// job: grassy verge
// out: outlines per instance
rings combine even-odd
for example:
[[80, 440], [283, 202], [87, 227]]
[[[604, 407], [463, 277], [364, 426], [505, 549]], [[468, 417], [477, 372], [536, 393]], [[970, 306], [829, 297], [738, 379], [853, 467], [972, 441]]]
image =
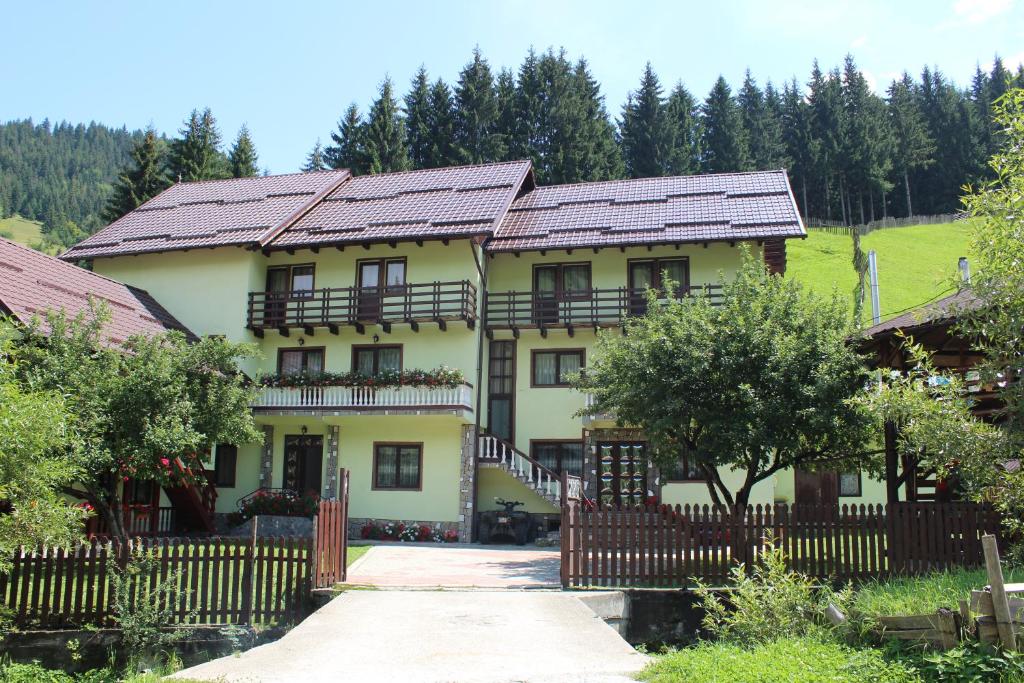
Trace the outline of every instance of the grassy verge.
[[[971, 224], [965, 221], [949, 224], [926, 225], [875, 231], [864, 237], [861, 242], [863, 251], [876, 250], [878, 257], [880, 300], [883, 320], [944, 294], [957, 275], [957, 264], [960, 256], [971, 257], [969, 246]], [[853, 306], [853, 292], [857, 279], [852, 264], [852, 239], [848, 236], [812, 230], [806, 240], [790, 240], [787, 244], [787, 276], [798, 279], [817, 293], [828, 296], [835, 290]]]
[[[907, 577], [866, 583], [859, 588], [855, 595], [852, 607], [860, 615], [867, 617], [908, 615], [932, 613], [942, 606], [957, 611], [959, 600], [969, 599], [971, 590], [979, 590], [989, 583], [984, 569], [964, 570], [939, 572], [919, 577]], [[1006, 582], [1024, 582], [1024, 571], [1006, 570], [1005, 577]]]
[[354, 562], [366, 554], [372, 546], [366, 545], [350, 545], [347, 550], [347, 566], [351, 566]]

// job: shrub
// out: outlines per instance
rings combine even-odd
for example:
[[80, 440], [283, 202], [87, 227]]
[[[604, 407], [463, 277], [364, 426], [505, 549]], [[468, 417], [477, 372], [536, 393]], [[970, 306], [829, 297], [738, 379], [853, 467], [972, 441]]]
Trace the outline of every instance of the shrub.
[[236, 526], [258, 515], [267, 515], [288, 516], [312, 518], [316, 514], [319, 498], [314, 495], [297, 495], [293, 492], [281, 491], [259, 491], [252, 497], [243, 503], [239, 511], [230, 513], [228, 523], [232, 526]]
[[999, 650], [988, 645], [975, 641], [968, 641], [953, 649], [941, 652], [927, 652], [912, 644], [899, 641], [889, 641], [886, 646], [887, 658], [917, 669], [925, 680], [946, 683], [1024, 683], [1024, 654]]
[[761, 563], [749, 568], [741, 564], [731, 570], [731, 582], [735, 586], [726, 596], [699, 582], [694, 591], [700, 599], [705, 612], [703, 626], [711, 635], [729, 642], [750, 645], [766, 642], [782, 634], [801, 636], [820, 630], [827, 623], [824, 616], [830, 602], [837, 603], [842, 609], [850, 600], [850, 589], [838, 593], [816, 586], [815, 580], [801, 573], [787, 570], [784, 552], [767, 541]]
[[406, 542], [417, 542], [453, 543], [458, 541], [458, 533], [451, 529], [443, 531], [438, 527], [432, 527], [426, 524], [414, 525], [407, 525], [401, 522], [375, 522], [371, 520], [364, 523], [360, 530], [360, 538], [368, 540], [392, 540]]
[[639, 675], [640, 680], [655, 683], [674, 683], [681, 682], [720, 683], [827, 683], [920, 683], [923, 679], [910, 667], [898, 662], [888, 662], [878, 650], [858, 650], [837, 643], [821, 641], [812, 637], [786, 637], [764, 642], [748, 648], [734, 643], [705, 643], [660, 657]]

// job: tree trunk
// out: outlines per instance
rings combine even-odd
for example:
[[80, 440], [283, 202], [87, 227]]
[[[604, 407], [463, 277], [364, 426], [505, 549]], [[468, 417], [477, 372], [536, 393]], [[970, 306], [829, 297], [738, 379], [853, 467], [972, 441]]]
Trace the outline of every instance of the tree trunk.
[[839, 195], [841, 210], [842, 221], [844, 225], [850, 225], [846, 208], [845, 193], [845, 184], [844, 179], [840, 175], [839, 188]]
[[873, 190], [869, 190], [869, 200], [868, 204], [870, 212], [870, 216], [869, 217], [871, 222], [875, 222], [875, 208], [873, 194]]
[[123, 502], [117, 489], [118, 485], [115, 481], [108, 490], [86, 487], [92, 499], [91, 502], [107, 524], [108, 532], [112, 539], [122, 542], [127, 541], [128, 535], [124, 525]]
[[858, 199], [860, 219], [860, 224], [865, 224], [865, 217], [863, 197], [863, 191], [858, 192]]
[[805, 221], [809, 214], [808, 200], [807, 193], [807, 185], [806, 178], [802, 178], [801, 180], [802, 186], [803, 206], [804, 216]]
[[907, 213], [908, 218], [913, 216], [911, 200], [910, 186], [909, 183], [908, 173], [905, 169], [903, 176], [904, 180], [904, 185], [906, 197]]
[[882, 215], [883, 221], [887, 216], [887, 199], [885, 190], [883, 189], [881, 193], [881, 199]]

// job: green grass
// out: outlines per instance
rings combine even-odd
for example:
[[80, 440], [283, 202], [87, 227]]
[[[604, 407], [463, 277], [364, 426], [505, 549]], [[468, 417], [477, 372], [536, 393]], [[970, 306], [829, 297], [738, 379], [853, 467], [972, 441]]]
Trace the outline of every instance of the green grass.
[[0, 218], [0, 234], [6, 235], [10, 235], [9, 239], [29, 247], [39, 243], [42, 237], [41, 230], [42, 224], [38, 222], [29, 220], [16, 215], [8, 218]]
[[[881, 310], [885, 319], [947, 293], [958, 273], [957, 266], [960, 255], [969, 257], [970, 226], [969, 222], [877, 230], [862, 238], [862, 248], [865, 252], [874, 249], [878, 256], [879, 286]], [[810, 229], [807, 240], [790, 240], [787, 244], [787, 276], [797, 279], [819, 294], [828, 295], [835, 289], [853, 305], [853, 292], [857, 279], [852, 264], [852, 239], [847, 235], [834, 234]], [[865, 320], [869, 318], [871, 304], [866, 304]]]
[[[917, 577], [896, 578], [866, 583], [859, 587], [854, 598], [853, 609], [860, 615], [866, 617], [910, 615], [933, 613], [942, 606], [956, 611], [960, 600], [969, 599], [971, 590], [979, 590], [989, 583], [984, 569], [939, 572]], [[1004, 578], [1007, 582], [1024, 582], [1024, 572], [1017, 570], [1006, 570]]]
[[347, 552], [347, 566], [351, 566], [354, 562], [366, 554], [370, 550], [372, 546], [366, 545], [349, 545]]
[[681, 683], [685, 682], [718, 683], [859, 683], [865, 681], [876, 683], [916, 683], [922, 679], [913, 671], [898, 663], [886, 662], [879, 651], [870, 649], [859, 650], [835, 643], [821, 642], [812, 638], [783, 638], [751, 648], [725, 643], [707, 643], [661, 656], [640, 673], [639, 679], [653, 683]]

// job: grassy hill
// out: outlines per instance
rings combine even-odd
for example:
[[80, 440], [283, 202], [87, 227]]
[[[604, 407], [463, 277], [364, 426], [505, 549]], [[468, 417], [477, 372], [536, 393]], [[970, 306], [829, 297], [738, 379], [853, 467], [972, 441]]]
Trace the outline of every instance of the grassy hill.
[[[879, 293], [883, 320], [917, 306], [950, 290], [954, 279], [958, 274], [957, 265], [960, 255], [969, 257], [970, 225], [966, 222], [877, 230], [861, 239], [863, 251], [876, 250], [878, 259]], [[857, 279], [852, 264], [852, 240], [849, 236], [828, 233], [811, 229], [807, 240], [791, 240], [787, 242], [787, 276], [797, 278], [819, 293], [830, 294], [834, 288], [853, 305], [853, 292]], [[866, 304], [865, 315], [870, 316], [870, 304]]]
[[0, 235], [8, 237], [14, 241], [27, 246], [32, 246], [39, 243], [41, 239], [41, 231], [42, 223], [26, 219], [16, 215], [8, 218], [0, 218]]

